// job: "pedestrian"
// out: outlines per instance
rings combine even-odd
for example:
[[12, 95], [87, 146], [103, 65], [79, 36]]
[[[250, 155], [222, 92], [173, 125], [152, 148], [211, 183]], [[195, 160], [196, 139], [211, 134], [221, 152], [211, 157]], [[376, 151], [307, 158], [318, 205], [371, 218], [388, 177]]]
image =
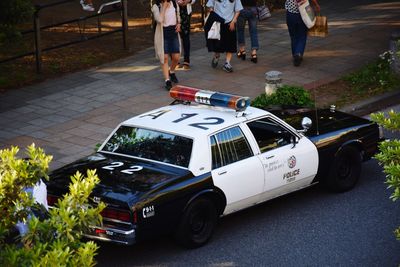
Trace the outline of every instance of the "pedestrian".
[[227, 72], [234, 72], [231, 63], [232, 53], [237, 53], [236, 26], [237, 20], [240, 12], [243, 8], [240, 0], [208, 0], [206, 6], [209, 8], [210, 14], [204, 28], [205, 28], [206, 36], [207, 37], [208, 30], [211, 28], [213, 21], [220, 21], [220, 39], [207, 39], [207, 46], [209, 52], [214, 52], [214, 56], [211, 64], [213, 68], [217, 67], [220, 55], [220, 53], [226, 53], [225, 63], [222, 68]]
[[243, 7], [237, 20], [237, 34], [239, 50], [237, 53], [238, 58], [244, 60], [246, 59], [245, 40], [245, 34], [244, 32], [246, 21], [248, 24], [249, 31], [251, 43], [251, 60], [253, 63], [257, 63], [257, 51], [259, 47], [258, 39], [257, 24], [257, 0], [241, 0]]
[[[301, 17], [298, 6], [304, 3], [307, 0], [299, 0], [299, 2], [296, 0], [286, 0], [285, 5], [285, 9], [287, 10], [286, 15], [286, 21], [291, 41], [291, 46], [293, 61], [294, 66], [300, 66], [302, 61], [307, 39], [307, 33], [308, 29]], [[315, 6], [315, 10], [318, 14], [320, 11], [320, 7], [317, 0], [311, 0]]]
[[93, 0], [80, 0], [80, 5], [81, 3], [82, 8], [84, 11], [88, 11], [92, 12], [95, 11], [93, 4]]
[[179, 7], [180, 11], [181, 27], [180, 36], [182, 41], [183, 49], [184, 63], [183, 61], [182, 67], [185, 69], [190, 69], [190, 32], [191, 24], [192, 6], [195, 2], [195, 0], [178, 0]]
[[[180, 49], [181, 43], [179, 35], [180, 30], [180, 26], [179, 5], [173, 0], [156, 0], [155, 4], [152, 7], [152, 13], [157, 25], [155, 30], [154, 41], [156, 56], [160, 61], [163, 74], [165, 81], [165, 89], [169, 91], [172, 87], [172, 82], [177, 83], [179, 82], [176, 76], [175, 71], [176, 67], [178, 64], [180, 56]], [[169, 57], [171, 57], [171, 64], [169, 67]]]

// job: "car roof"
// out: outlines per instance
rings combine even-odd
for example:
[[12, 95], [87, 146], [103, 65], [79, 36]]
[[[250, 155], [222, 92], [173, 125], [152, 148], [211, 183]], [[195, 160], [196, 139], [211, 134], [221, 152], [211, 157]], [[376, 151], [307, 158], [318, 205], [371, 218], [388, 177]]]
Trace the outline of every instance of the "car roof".
[[142, 114], [122, 122], [122, 125], [141, 127], [149, 129], [157, 130], [191, 138], [195, 138], [201, 136], [208, 135], [244, 121], [264, 116], [269, 114], [269, 112], [253, 107], [248, 107], [244, 112], [237, 112], [232, 109], [224, 108], [192, 103], [190, 104], [184, 104], [180, 103], [162, 107]]

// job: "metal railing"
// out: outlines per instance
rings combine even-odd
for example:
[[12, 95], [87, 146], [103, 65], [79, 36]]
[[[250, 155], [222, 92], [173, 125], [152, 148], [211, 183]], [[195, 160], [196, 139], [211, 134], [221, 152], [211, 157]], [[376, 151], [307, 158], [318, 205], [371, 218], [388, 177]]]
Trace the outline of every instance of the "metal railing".
[[[1, 60], [0, 63], [4, 63], [28, 56], [35, 55], [36, 69], [37, 73], [40, 73], [42, 69], [42, 53], [48, 51], [75, 44], [98, 38], [118, 32], [122, 32], [124, 49], [127, 49], [127, 33], [128, 29], [127, 10], [127, 0], [117, 0], [102, 4], [96, 14], [86, 16], [57, 23], [44, 26], [41, 26], [40, 21], [40, 16], [39, 14], [41, 10], [66, 3], [71, 2], [71, 0], [64, 0], [56, 2], [42, 5], [36, 5], [33, 17], [33, 29], [20, 32], [24, 35], [31, 33], [34, 33], [34, 51], [18, 55]], [[79, 23], [86, 20], [97, 16], [98, 30], [98, 34], [91, 36], [85, 36], [81, 34], [81, 38], [79, 39], [48, 47], [42, 48], [41, 41], [41, 31], [44, 30], [62, 25], [77, 22]], [[101, 21], [101, 17], [102, 15], [121, 11], [121, 28], [105, 32], [102, 32]], [[102, 12], [105, 7], [119, 4], [119, 7], [112, 10]]]

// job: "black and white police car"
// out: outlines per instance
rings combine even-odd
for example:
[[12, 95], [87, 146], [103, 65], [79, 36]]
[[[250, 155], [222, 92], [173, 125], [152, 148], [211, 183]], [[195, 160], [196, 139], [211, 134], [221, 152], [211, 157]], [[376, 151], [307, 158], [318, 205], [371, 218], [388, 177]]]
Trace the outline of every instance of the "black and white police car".
[[188, 247], [197, 247], [206, 243], [211, 237], [218, 218], [268, 200], [321, 182], [333, 191], [345, 191], [354, 187], [359, 177], [362, 161], [369, 159], [377, 150], [377, 143], [382, 137], [378, 126], [368, 120], [333, 110], [308, 111], [292, 114], [277, 112], [278, 116], [270, 112], [249, 106], [249, 98], [176, 85], [169, 93], [175, 100], [172, 104], [134, 117], [121, 123], [110, 135], [96, 153], [52, 172], [48, 184], [48, 203], [53, 206], [59, 196], [67, 191], [71, 175], [78, 170], [83, 173], [88, 169], [96, 169], [101, 181], [92, 193], [93, 204], [103, 201], [108, 205], [103, 212], [103, 225], [94, 227], [85, 235], [90, 238], [130, 245], [153, 234], [173, 233], [179, 242]]

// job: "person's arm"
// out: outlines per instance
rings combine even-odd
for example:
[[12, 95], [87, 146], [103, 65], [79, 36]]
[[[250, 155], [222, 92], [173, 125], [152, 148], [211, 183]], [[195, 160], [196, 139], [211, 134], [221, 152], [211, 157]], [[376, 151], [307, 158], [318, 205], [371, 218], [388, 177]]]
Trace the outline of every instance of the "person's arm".
[[239, 16], [240, 12], [240, 11], [236, 12], [235, 13], [235, 14], [231, 22], [230, 23], [229, 27], [230, 31], [234, 31], [238, 16]]
[[313, 4], [314, 4], [315, 10], [317, 13], [320, 13], [320, 7], [317, 1], [318, 0], [312, 0]]
[[[181, 30], [181, 24], [180, 9], [179, 4], [177, 4], [176, 7], [176, 14], [175, 12], [177, 20], [176, 28], [176, 32], [180, 32]], [[174, 1], [176, 0], [171, 0]]]
[[160, 14], [160, 7], [159, 9], [158, 5], [155, 4], [153, 5], [151, 10], [152, 10], [154, 20], [158, 23], [162, 24], [164, 20], [165, 13], [165, 9], [161, 7], [162, 11]]
[[214, 0], [208, 0], [206, 5], [208, 8], [208, 12], [213, 12], [214, 10]]

